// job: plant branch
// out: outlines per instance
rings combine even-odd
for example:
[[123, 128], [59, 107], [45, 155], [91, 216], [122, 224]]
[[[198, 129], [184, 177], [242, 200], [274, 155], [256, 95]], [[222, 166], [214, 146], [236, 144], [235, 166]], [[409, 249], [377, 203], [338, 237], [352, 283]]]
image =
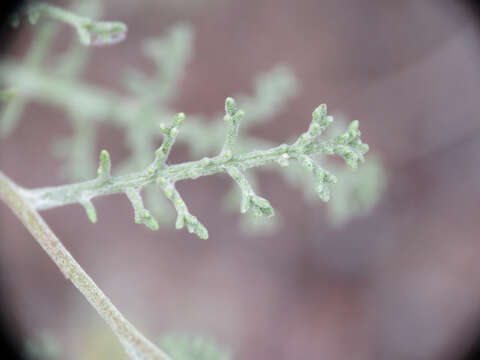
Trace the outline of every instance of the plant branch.
[[238, 122], [243, 115], [237, 108], [232, 98], [226, 98], [226, 116], [230, 128], [223, 150], [216, 157], [206, 157], [200, 160], [170, 165], [165, 163], [176, 136], [180, 125], [184, 120], [184, 114], [177, 114], [171, 127], [161, 126], [161, 130], [165, 135], [165, 141], [156, 152], [155, 158], [151, 165], [139, 172], [113, 177], [109, 175], [110, 160], [107, 151], [102, 151], [97, 179], [66, 185], [29, 190], [21, 189], [22, 194], [37, 211], [79, 202], [84, 206], [90, 219], [96, 222], [96, 214], [91, 199], [98, 196], [117, 193], [125, 193], [132, 203], [135, 211], [136, 223], [144, 223], [154, 230], [158, 227], [144, 207], [139, 194], [142, 188], [147, 185], [156, 183], [161, 186], [165, 194], [171, 201], [178, 213], [177, 228], [181, 228], [186, 223], [189, 230], [204, 238], [208, 236], [207, 231], [189, 211], [175, 188], [175, 181], [193, 179], [218, 173], [228, 173], [241, 187], [244, 198], [242, 212], [251, 204], [256, 214], [269, 216], [274, 214], [269, 202], [255, 194], [243, 173], [246, 169], [257, 167], [270, 163], [277, 163], [283, 166], [288, 165], [287, 159], [293, 159], [298, 161], [316, 177], [317, 190], [321, 199], [325, 201], [329, 199], [328, 185], [335, 183], [335, 177], [319, 167], [309, 155], [324, 154], [337, 154], [343, 157], [351, 168], [355, 169], [364, 160], [363, 156], [368, 150], [368, 145], [361, 143], [357, 120], [351, 123], [346, 132], [332, 139], [320, 142], [316, 139], [332, 122], [333, 118], [326, 115], [326, 106], [322, 105], [313, 112], [312, 120], [307, 131], [303, 134], [291, 145], [283, 144], [266, 150], [235, 154], [231, 150], [238, 132]]
[[[58, 186], [33, 189], [22, 189], [24, 196], [30, 200], [34, 208], [38, 210], [44, 210], [79, 202], [83, 198], [87, 196], [91, 198], [106, 195], [125, 192], [128, 188], [141, 188], [147, 185], [155, 183], [157, 177], [146, 170], [135, 173], [113, 177], [103, 184], [99, 184], [98, 179]], [[205, 157], [200, 160], [171, 165], [158, 171], [157, 176], [175, 182], [180, 180], [193, 179], [218, 173], [223, 173], [227, 171], [227, 166], [245, 169], [261, 166], [271, 162], [280, 161], [285, 153], [290, 156], [292, 145], [283, 144], [266, 151], [253, 151], [227, 159], [219, 156], [215, 157]], [[306, 150], [306, 154], [313, 154], [326, 153], [325, 148], [330, 144], [326, 143], [311, 144]]]
[[[103, 45], [117, 43], [125, 38], [127, 30], [127, 26], [123, 23], [115, 21], [95, 21], [87, 17], [83, 17], [71, 12], [47, 3], [36, 3], [27, 5], [23, 11], [27, 16], [29, 21], [32, 25], [37, 23], [41, 16], [47, 16], [65, 23], [75, 28], [80, 41], [85, 45]], [[11, 21], [13, 26], [18, 26], [20, 22], [20, 14], [16, 14]]]
[[63, 245], [55, 234], [51, 230], [28, 200], [24, 196], [24, 192], [0, 171], [0, 198], [16, 215], [58, 267], [66, 278], [70, 280], [112, 329], [132, 359], [139, 360], [170, 360], [168, 356], [147, 339], [121, 314], [109, 299], [86, 273]]

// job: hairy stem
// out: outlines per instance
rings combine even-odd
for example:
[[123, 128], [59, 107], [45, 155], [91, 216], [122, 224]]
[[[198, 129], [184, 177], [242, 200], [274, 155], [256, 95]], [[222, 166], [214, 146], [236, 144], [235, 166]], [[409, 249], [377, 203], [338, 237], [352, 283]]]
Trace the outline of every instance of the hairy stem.
[[[110, 178], [108, 181], [100, 183], [98, 179], [66, 185], [28, 190], [22, 189], [22, 195], [30, 200], [33, 207], [39, 210], [48, 209], [69, 204], [76, 203], [85, 198], [89, 199], [98, 196], [124, 192], [130, 188], [139, 188], [154, 183], [159, 177], [171, 182], [188, 179], [194, 179], [200, 176], [212, 175], [218, 173], [227, 172], [227, 167], [234, 166], [242, 170], [253, 167], [257, 167], [276, 160], [283, 154], [290, 152], [290, 146], [284, 144], [265, 151], [253, 151], [227, 159], [220, 156], [172, 165], [160, 169], [156, 172], [149, 171], [150, 169], [135, 173]], [[320, 147], [312, 147], [312, 152], [321, 152]]]
[[109, 299], [86, 273], [63, 245], [56, 235], [52, 231], [27, 199], [25, 199], [20, 188], [0, 172], [0, 198], [16, 215], [40, 245], [55, 263], [67, 279], [71, 281], [113, 330], [131, 358], [135, 360], [170, 360], [168, 356], [142, 335], [116, 308]]
[[[188, 179], [194, 179], [200, 176], [212, 175], [218, 173], [227, 172], [227, 168], [233, 166], [242, 170], [263, 165], [278, 160], [284, 153], [296, 157], [292, 152], [292, 145], [283, 144], [266, 151], [253, 151], [227, 159], [220, 156], [172, 165], [166, 167], [154, 172], [149, 169], [139, 172], [110, 178], [106, 181], [93, 180], [58, 186], [33, 189], [19, 189], [25, 199], [29, 200], [34, 209], [43, 210], [80, 202], [84, 199], [89, 199], [99, 196], [125, 192], [131, 188], [139, 189], [147, 185], [155, 183], [158, 178], [163, 178], [171, 182]], [[306, 150], [307, 155], [326, 152], [325, 147], [329, 145], [329, 141], [310, 144]]]

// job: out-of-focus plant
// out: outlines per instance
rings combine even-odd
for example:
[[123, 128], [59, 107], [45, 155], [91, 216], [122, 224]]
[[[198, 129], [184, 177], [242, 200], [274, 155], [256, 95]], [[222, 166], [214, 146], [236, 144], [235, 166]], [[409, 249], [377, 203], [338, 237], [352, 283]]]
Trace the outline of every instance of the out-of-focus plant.
[[[172, 359], [179, 360], [233, 360], [229, 350], [224, 348], [212, 339], [207, 337], [188, 334], [170, 334], [160, 338], [158, 344]], [[89, 332], [81, 351], [80, 358], [91, 360], [109, 359], [122, 360], [127, 358], [125, 354], [121, 352], [117, 345], [114, 337], [108, 332], [97, 328]], [[29, 359], [38, 360], [58, 360], [66, 358], [64, 352], [61, 348], [56, 338], [50, 332], [42, 332], [28, 339], [24, 347], [25, 353]]]
[[[131, 95], [127, 96], [83, 82], [79, 78], [87, 62], [88, 52], [77, 42], [73, 42], [68, 50], [48, 67], [44, 66], [46, 56], [56, 33], [53, 23], [40, 29], [23, 65], [14, 60], [4, 60], [0, 65], [0, 81], [11, 88], [21, 87], [16, 91], [22, 94], [4, 108], [0, 125], [0, 136], [7, 136], [14, 128], [28, 99], [33, 99], [59, 106], [65, 110], [73, 130], [72, 137], [57, 140], [53, 149], [56, 154], [66, 160], [63, 172], [69, 180], [84, 180], [91, 177], [95, 170], [95, 130], [99, 123], [108, 122], [126, 130], [126, 144], [130, 149], [131, 155], [117, 167], [117, 173], [127, 173], [148, 165], [161, 135], [157, 129], [158, 119], [174, 117], [170, 104], [176, 92], [179, 80], [191, 56], [192, 51], [193, 31], [188, 25], [180, 24], [171, 27], [164, 37], [149, 39], [143, 42], [142, 50], [155, 64], [154, 73], [147, 75], [135, 69], [128, 69], [122, 79], [125, 87]], [[289, 101], [298, 91], [298, 83], [292, 72], [286, 66], [276, 66], [270, 71], [259, 75], [255, 81], [253, 95], [239, 94], [235, 96], [247, 116], [242, 121], [242, 135], [238, 140], [236, 147], [243, 150], [268, 148], [274, 146], [273, 142], [247, 134], [250, 128], [273, 118], [285, 108]], [[345, 222], [351, 217], [366, 211], [376, 202], [379, 191], [356, 205], [347, 208], [340, 203], [355, 201], [355, 191], [371, 187], [371, 183], [381, 183], [384, 177], [380, 160], [371, 160], [379, 171], [375, 173], [359, 170], [356, 176], [347, 176], [344, 169], [325, 159], [329, 167], [335, 168], [341, 179], [348, 177], [349, 181], [340, 181], [336, 187], [341, 196], [335, 197], [327, 204], [331, 221], [335, 223]], [[226, 131], [219, 120], [223, 115], [217, 114], [210, 122], [205, 116], [192, 114], [182, 128], [177, 140], [186, 144], [194, 157], [210, 155], [216, 152]], [[173, 213], [158, 187], [149, 186], [144, 189], [145, 202], [162, 224], [171, 222]], [[263, 220], [248, 215], [240, 219], [244, 229], [263, 232], [275, 230], [280, 222], [272, 219]], [[293, 166], [282, 170], [281, 174], [288, 180], [297, 177], [299, 171]], [[233, 186], [231, 191], [226, 197], [227, 206], [232, 209], [239, 191]], [[82, 12], [99, 13], [94, 3], [85, 2], [80, 4]], [[250, 181], [254, 184], [258, 182], [254, 174], [250, 174]], [[307, 199], [312, 194], [307, 190]]]
[[11, 19], [11, 24], [15, 27], [19, 26], [23, 13], [27, 17], [30, 24], [35, 25], [42, 16], [46, 16], [63, 22], [75, 28], [80, 41], [85, 45], [98, 45], [113, 44], [124, 39], [127, 31], [127, 27], [124, 23], [118, 22], [95, 21], [90, 18], [79, 16], [71, 12], [47, 3], [32, 3], [27, 5], [19, 12], [13, 15]]
[[26, 342], [24, 348], [25, 354], [29, 359], [38, 360], [56, 360], [60, 359], [61, 349], [55, 338], [52, 333], [46, 332], [41, 332], [29, 338]]
[[[191, 54], [192, 31], [187, 25], [177, 25], [170, 29], [165, 37], [146, 41], [142, 49], [156, 64], [156, 73], [148, 76], [135, 70], [126, 72], [124, 83], [132, 95], [126, 97], [79, 81], [78, 77], [86, 61], [86, 51], [76, 43], [62, 56], [58, 58], [53, 70], [45, 71], [42, 66], [50, 48], [57, 24], [48, 23], [41, 28], [23, 64], [5, 60], [0, 64], [0, 77], [5, 89], [17, 88], [14, 99], [10, 90], [5, 90], [0, 97], [7, 103], [0, 118], [0, 134], [5, 137], [14, 129], [29, 98], [36, 98], [65, 108], [75, 131], [73, 137], [57, 144], [56, 152], [67, 156], [67, 174], [74, 179], [88, 179], [93, 169], [92, 156], [96, 123], [109, 121], [125, 129], [131, 156], [120, 166], [119, 175], [112, 175], [110, 156], [106, 150], [101, 151], [96, 178], [67, 185], [34, 189], [21, 188], [0, 172], [0, 197], [15, 213], [64, 274], [76, 286], [110, 326], [132, 359], [169, 359], [168, 352], [175, 359], [187, 359], [186, 354], [195, 354], [197, 359], [207, 354], [223, 360], [226, 356], [202, 342], [193, 341], [193, 352], [162, 351], [130, 324], [83, 270], [39, 215], [38, 211], [74, 203], [81, 203], [92, 223], [98, 220], [91, 198], [116, 193], [124, 193], [133, 207], [135, 221], [155, 230], [159, 227], [157, 220], [144, 205], [141, 191], [146, 188], [146, 199], [160, 205], [160, 197], [169, 200], [177, 214], [175, 225], [178, 229], [184, 227], [201, 238], [208, 238], [208, 230], [189, 210], [175, 186], [177, 181], [222, 173], [228, 174], [237, 186], [241, 195], [240, 211], [245, 214], [249, 209], [256, 216], [272, 217], [275, 213], [269, 202], [254, 192], [254, 181], [247, 179], [246, 171], [252, 168], [279, 165], [287, 179], [298, 178], [298, 170], [291, 170], [290, 162], [310, 173], [311, 187], [324, 202], [330, 199], [332, 186], [337, 183], [337, 176], [325, 168], [326, 159], [336, 155], [344, 159], [348, 167], [356, 171], [369, 147], [361, 141], [358, 121], [353, 121], [344, 130], [327, 137], [321, 136], [333, 122], [333, 117], [328, 115], [326, 105], [321, 105], [313, 111], [312, 119], [306, 131], [291, 142], [278, 145], [265, 140], [239, 133], [241, 129], [264, 121], [279, 112], [296, 90], [296, 80], [287, 68], [278, 67], [258, 78], [253, 96], [238, 95], [239, 107], [232, 97], [225, 100], [224, 126], [217, 121], [205, 122], [203, 116], [193, 115], [186, 122], [184, 113], [175, 114], [168, 105], [175, 93], [177, 83]], [[101, 45], [116, 42], [126, 31], [126, 25], [115, 22], [97, 22], [45, 3], [28, 5], [23, 11], [34, 24], [42, 14], [63, 21], [75, 27], [81, 43]], [[339, 191], [341, 202], [336, 205], [337, 218], [349, 218], [353, 212], [347, 208], [350, 203], [355, 210], [368, 208], [376, 198], [375, 188], [362, 193], [363, 184], [345, 181]], [[167, 160], [171, 149], [177, 139], [188, 144], [193, 156], [204, 156], [199, 160], [170, 165]], [[373, 178], [381, 178], [381, 171], [369, 172], [369, 185]], [[336, 174], [349, 179], [348, 175], [336, 165]], [[158, 124], [158, 119], [173, 118], [169, 124]], [[166, 341], [165, 348], [185, 341]], [[158, 136], [164, 136], [160, 148], [156, 144]], [[12, 22], [19, 23], [16, 16]]]
[[231, 360], [232, 358], [229, 352], [221, 347], [212, 340], [201, 337], [189, 335], [171, 335], [161, 338], [160, 345], [174, 360]]

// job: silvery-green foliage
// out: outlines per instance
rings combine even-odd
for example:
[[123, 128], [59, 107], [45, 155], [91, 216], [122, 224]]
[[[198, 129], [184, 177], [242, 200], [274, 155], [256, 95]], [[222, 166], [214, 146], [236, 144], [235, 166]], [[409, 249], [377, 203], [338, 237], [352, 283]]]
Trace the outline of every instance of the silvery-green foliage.
[[[81, 77], [88, 59], [88, 52], [86, 47], [81, 43], [77, 41], [70, 42], [66, 51], [51, 61], [47, 57], [54, 43], [60, 27], [58, 23], [48, 22], [37, 27], [34, 39], [21, 67], [28, 72], [38, 72], [47, 75], [53, 72], [59, 81], [66, 81], [73, 84]], [[95, 168], [95, 163], [91, 160], [94, 158], [95, 128], [94, 124], [86, 119], [85, 113], [81, 111], [82, 103], [65, 109], [68, 114], [67, 119], [73, 128], [72, 137], [56, 139], [52, 147], [55, 154], [67, 160], [61, 172], [68, 178], [75, 179], [86, 178], [86, 174], [91, 175]], [[24, 108], [30, 98], [35, 98], [35, 94], [31, 94], [23, 88], [24, 80], [21, 75], [17, 80], [17, 85], [20, 84], [20, 88], [16, 91], [18, 95], [4, 108], [0, 118], [0, 137], [6, 137], [12, 132], [20, 119]], [[97, 1], [83, 1], [75, 3], [73, 13], [79, 12], [89, 17], [100, 17], [101, 9]], [[51, 68], [44, 67], [46, 62], [51, 62]]]
[[[337, 225], [341, 225], [353, 217], [364, 215], [369, 213], [375, 204], [379, 201], [387, 182], [387, 177], [381, 161], [378, 156], [373, 155], [369, 155], [369, 159], [364, 165], [360, 167], [354, 179], [348, 176], [341, 176], [337, 185], [332, 190], [331, 204], [328, 208], [328, 216], [332, 224]], [[342, 172], [342, 168], [338, 174]]]
[[232, 357], [228, 351], [222, 348], [213, 341], [202, 337], [183, 335], [168, 335], [160, 341], [160, 346], [170, 355], [172, 359], [179, 360], [232, 360]]
[[[376, 203], [379, 201], [387, 182], [387, 176], [381, 158], [376, 154], [369, 154], [369, 158], [367, 162], [357, 169], [354, 176], [349, 176], [349, 170], [337, 162], [329, 161], [329, 157], [322, 154], [316, 154], [315, 159], [319, 162], [328, 163], [328, 168], [332, 173], [337, 174], [338, 181], [332, 189], [332, 195], [328, 203], [327, 212], [330, 223], [334, 225], [341, 225], [355, 217], [368, 214]], [[301, 190], [303, 193], [305, 201], [314, 205], [315, 199], [314, 180], [310, 177], [302, 176], [304, 170], [300, 164], [291, 164], [289, 167], [284, 169], [281, 173], [288, 184]], [[328, 136], [337, 136], [342, 133], [342, 129], [346, 124], [345, 117], [342, 115], [336, 117], [336, 120], [329, 129], [327, 133]]]
[[[142, 45], [143, 52], [151, 59], [155, 66], [153, 74], [145, 74], [134, 69], [129, 70], [123, 78], [124, 84], [131, 94], [127, 97], [81, 82], [79, 78], [87, 60], [86, 48], [74, 40], [64, 55], [58, 58], [55, 66], [47, 71], [44, 66], [46, 49], [50, 49], [56, 30], [56, 23], [41, 28], [24, 64], [19, 66], [12, 61], [4, 61], [0, 68], [0, 79], [8, 85], [22, 84], [21, 95], [10, 102], [1, 118], [0, 133], [6, 135], [13, 129], [27, 100], [34, 98], [61, 106], [67, 113], [73, 129], [72, 137], [58, 140], [55, 144], [55, 153], [67, 159], [63, 173], [72, 179], [88, 179], [96, 166], [94, 162], [95, 130], [99, 121], [107, 121], [125, 129], [127, 144], [132, 154], [116, 168], [116, 172], [122, 174], [130, 173], [148, 165], [155, 150], [160, 134], [157, 127], [159, 118], [170, 118], [175, 115], [169, 104], [173, 97], [180, 77], [191, 56], [193, 32], [188, 25], [181, 24], [172, 26], [163, 37], [147, 40]], [[239, 151], [248, 151], [252, 149], [267, 149], [275, 146], [272, 142], [247, 134], [247, 130], [258, 123], [265, 122], [284, 109], [289, 99], [297, 93], [298, 85], [291, 71], [283, 66], [277, 66], [273, 70], [259, 75], [255, 81], [252, 95], [238, 94], [239, 105], [246, 113], [240, 128], [241, 135], [232, 146]], [[225, 129], [221, 121], [206, 121], [205, 116], [192, 114], [182, 128], [177, 140], [187, 144], [193, 156], [211, 155], [216, 152], [225, 135]], [[170, 222], [173, 215], [162, 187], [149, 185], [141, 189], [147, 206], [160, 223]], [[363, 209], [367, 209], [378, 199], [378, 195], [367, 198], [357, 206], [348, 207], [349, 211], [338, 211], [336, 198], [328, 204], [329, 212], [345, 219]], [[341, 168], [342, 176], [347, 176], [350, 181], [340, 181], [343, 201], [348, 203], [353, 191], [371, 183], [357, 182], [363, 177], [346, 175]], [[264, 230], [273, 229], [277, 222], [246, 216], [242, 220], [243, 228]], [[337, 168], [336, 164], [325, 163], [325, 169], [313, 166], [310, 158], [304, 156], [299, 159], [304, 168], [311, 170], [315, 180], [321, 171], [327, 173], [327, 168]], [[82, 2], [81, 13], [99, 17], [99, 9], [89, 2]], [[237, 199], [241, 188], [235, 185], [225, 199]], [[258, 197], [247, 196], [243, 188], [243, 210]], [[324, 199], [329, 196], [328, 187], [317, 183], [317, 188]], [[134, 221], [144, 223], [150, 218], [137, 210]], [[82, 204], [89, 210], [90, 220], [95, 220], [89, 201], [82, 200]], [[295, 173], [295, 166], [282, 169], [281, 174]], [[254, 173], [247, 175], [251, 184], [257, 183]], [[136, 192], [128, 191], [129, 199], [137, 199]], [[148, 221], [149, 228], [157, 228], [157, 221]], [[277, 161], [280, 165], [288, 163], [288, 159], [282, 158]], [[234, 176], [235, 183], [241, 184], [239, 176]], [[216, 120], [222, 115], [215, 115]]]
[[[340, 165], [332, 162], [328, 166], [329, 170], [337, 175], [338, 182], [331, 189], [331, 196], [328, 203], [327, 212], [328, 218], [331, 224], [336, 225], [341, 225], [353, 218], [368, 214], [372, 208], [378, 201], [386, 185], [387, 178], [381, 160], [373, 154], [369, 154], [368, 159], [356, 172], [354, 176], [349, 176], [349, 171]], [[288, 169], [282, 172], [286, 182], [302, 191], [306, 202], [315, 205], [315, 192], [313, 178], [303, 176], [304, 169], [298, 164], [291, 164]]]
[[[116, 333], [131, 359], [169, 359], [168, 355], [148, 341], [140, 332], [129, 323], [84, 271], [40, 217], [37, 211], [75, 203], [81, 204], [92, 223], [99, 219], [92, 198], [122, 192], [131, 203], [135, 222], [156, 230], [160, 225], [144, 203], [142, 191], [148, 186], [161, 192], [177, 213], [175, 225], [179, 229], [184, 227], [201, 238], [208, 239], [208, 231], [198, 218], [189, 211], [176, 186], [177, 181], [222, 173], [229, 175], [240, 192], [240, 212], [266, 217], [275, 215], [270, 201], [257, 194], [255, 182], [247, 171], [255, 167], [278, 166], [284, 173], [294, 162], [310, 176], [312, 187], [321, 200], [328, 201], [339, 172], [326, 170], [324, 161], [332, 155], [342, 158], [351, 169], [356, 170], [368, 151], [368, 146], [361, 141], [358, 121], [353, 121], [340, 133], [330, 136], [324, 134], [333, 121], [324, 104], [315, 109], [305, 132], [291, 142], [278, 145], [250, 136], [240, 135], [242, 122], [246, 126], [263, 121], [280, 110], [295, 91], [294, 79], [286, 68], [276, 68], [272, 73], [264, 75], [256, 83], [254, 97], [240, 96], [240, 106], [231, 98], [225, 99], [225, 113], [222, 124], [218, 121], [208, 125], [200, 121], [201, 116], [194, 116], [188, 121], [183, 113], [174, 114], [168, 104], [175, 92], [175, 85], [190, 55], [192, 33], [186, 25], [173, 27], [164, 39], [146, 42], [144, 52], [151, 57], [158, 71], [152, 78], [133, 71], [126, 77], [125, 84], [134, 96], [125, 98], [112, 92], [78, 82], [78, 77], [86, 61], [86, 52], [75, 45], [59, 58], [54, 71], [43, 71], [42, 66], [54, 37], [56, 25], [50, 24], [40, 29], [39, 34], [23, 64], [5, 61], [0, 65], [0, 78], [9, 90], [17, 83], [23, 86], [14, 99], [10, 90], [0, 93], [0, 99], [8, 102], [1, 117], [0, 133], [4, 136], [13, 130], [28, 99], [35, 98], [61, 106], [70, 116], [75, 133], [73, 138], [56, 144], [57, 152], [67, 152], [72, 163], [78, 163], [93, 150], [94, 126], [97, 121], [107, 120], [126, 129], [132, 153], [131, 159], [124, 166], [124, 174], [113, 174], [110, 156], [106, 150], [101, 151], [96, 176], [91, 180], [66, 185], [28, 190], [20, 188], [0, 172], [2, 198], [12, 209], [68, 279], [72, 281]], [[36, 23], [43, 14], [75, 26], [81, 42], [86, 45], [101, 45], [118, 41], [126, 31], [126, 26], [120, 23], [96, 22], [44, 3], [28, 5], [24, 10], [31, 23]], [[205, 359], [228, 360], [230, 356], [211, 342], [191, 337], [169, 337], [162, 344], [175, 360]], [[176, 139], [182, 140], [182, 134], [194, 153], [205, 152], [200, 160], [174, 164], [167, 161]], [[94, 166], [87, 166], [78, 171], [72, 167], [68, 173], [75, 177], [89, 173]], [[372, 188], [360, 197], [359, 204], [372, 198]], [[157, 133], [164, 137], [162, 144], [155, 150]], [[158, 118], [172, 118], [171, 122], [158, 124]], [[345, 191], [344, 203], [348, 205], [350, 193]], [[199, 136], [208, 140], [203, 143], [194, 141]], [[243, 111], [242, 107], [251, 113], [250, 117]], [[19, 17], [12, 20], [18, 24]], [[136, 168], [128, 169], [132, 163]]]
[[23, 14], [27, 17], [30, 24], [35, 25], [42, 16], [46, 16], [63, 22], [75, 28], [80, 42], [85, 45], [104, 45], [113, 44], [123, 40], [127, 31], [127, 27], [124, 23], [118, 22], [95, 21], [87, 17], [78, 16], [74, 13], [52, 5], [48, 3], [36, 2], [27, 5], [18, 13], [13, 15], [11, 19], [11, 24], [15, 27], [19, 25]]
[[314, 157], [320, 154], [341, 156], [351, 169], [357, 169], [358, 165], [365, 161], [364, 157], [369, 147], [361, 141], [358, 121], [352, 121], [344, 132], [327, 140], [318, 139], [334, 120], [328, 115], [326, 105], [323, 104], [313, 111], [311, 122], [306, 131], [290, 144], [283, 144], [264, 150], [256, 150], [245, 152], [237, 151], [234, 147], [237, 140], [239, 127], [244, 115], [231, 97], [225, 100], [225, 114], [224, 119], [227, 129], [223, 147], [217, 155], [179, 164], [167, 164], [168, 156], [185, 120], [185, 114], [178, 113], [170, 124], [160, 124], [159, 131], [164, 137], [162, 145], [156, 150], [153, 161], [143, 170], [119, 176], [111, 176], [111, 162], [107, 151], [102, 151], [96, 179], [67, 185], [29, 190], [23, 189], [23, 196], [28, 199], [33, 207], [40, 210], [76, 203], [83, 205], [91, 222], [97, 222], [97, 215], [91, 199], [98, 196], [116, 193], [125, 193], [133, 206], [136, 223], [141, 223], [155, 231], [158, 227], [157, 222], [144, 206], [140, 193], [143, 187], [150, 184], [155, 184], [161, 188], [166, 198], [170, 200], [177, 213], [176, 228], [180, 229], [186, 226], [189, 231], [204, 239], [208, 238], [207, 229], [190, 211], [175, 186], [177, 181], [211, 175], [218, 173], [228, 173], [241, 190], [242, 197], [240, 211], [244, 213], [250, 210], [257, 216], [273, 216], [274, 211], [269, 201], [256, 193], [245, 174], [248, 169], [274, 163], [287, 168], [292, 160], [298, 163], [312, 176], [315, 190], [321, 200], [328, 201], [330, 197], [330, 187], [337, 182], [336, 176], [323, 168]]

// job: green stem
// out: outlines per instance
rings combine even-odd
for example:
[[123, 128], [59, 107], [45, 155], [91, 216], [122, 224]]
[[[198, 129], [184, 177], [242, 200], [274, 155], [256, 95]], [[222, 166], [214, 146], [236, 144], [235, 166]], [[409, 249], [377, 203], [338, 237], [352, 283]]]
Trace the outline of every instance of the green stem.
[[[30, 190], [26, 189], [21, 190], [23, 197], [27, 198], [35, 209], [42, 210], [79, 202], [83, 200], [103, 195], [118, 193], [125, 193], [129, 188], [140, 189], [147, 185], [155, 183], [158, 178], [162, 178], [169, 182], [173, 183], [180, 180], [193, 179], [204, 176], [227, 172], [227, 168], [233, 166], [241, 170], [260, 166], [275, 161], [284, 154], [291, 152], [291, 146], [283, 144], [266, 151], [254, 151], [233, 157], [229, 159], [219, 156], [168, 166], [152, 171], [150, 167], [143, 171], [122, 176], [112, 177], [106, 181], [100, 182], [96, 179], [67, 185], [34, 189]], [[317, 152], [322, 149], [314, 148]]]
[[0, 171], [0, 198], [16, 215], [58, 267], [66, 278], [70, 280], [85, 297], [116, 334], [126, 351], [133, 360], [170, 360], [168, 356], [147, 339], [121, 314], [109, 299], [86, 273], [76, 261], [30, 203], [23, 195], [23, 191]]
[[27, 5], [26, 12], [31, 23], [35, 24], [40, 16], [44, 15], [70, 25], [76, 29], [81, 42], [85, 45], [95, 44], [96, 45], [111, 44], [123, 40], [127, 31], [127, 26], [123, 23], [115, 21], [95, 21], [86, 17], [79, 16], [71, 12], [47, 3], [36, 3], [36, 4]]
[[[99, 196], [125, 192], [129, 189], [140, 189], [147, 185], [155, 183], [158, 178], [162, 178], [172, 183], [180, 180], [191, 179], [226, 172], [228, 167], [235, 167], [241, 170], [264, 165], [279, 160], [284, 154], [288, 154], [290, 158], [296, 158], [294, 146], [283, 144], [266, 151], [252, 151], [248, 153], [235, 156], [230, 159], [220, 156], [172, 165], [152, 171], [150, 165], [146, 170], [103, 180], [97, 179], [65, 185], [32, 189], [20, 189], [24, 198], [29, 200], [34, 209], [43, 210], [80, 202]], [[305, 150], [305, 154], [317, 154], [326, 152], [325, 147], [331, 142], [327, 141], [310, 144]]]

